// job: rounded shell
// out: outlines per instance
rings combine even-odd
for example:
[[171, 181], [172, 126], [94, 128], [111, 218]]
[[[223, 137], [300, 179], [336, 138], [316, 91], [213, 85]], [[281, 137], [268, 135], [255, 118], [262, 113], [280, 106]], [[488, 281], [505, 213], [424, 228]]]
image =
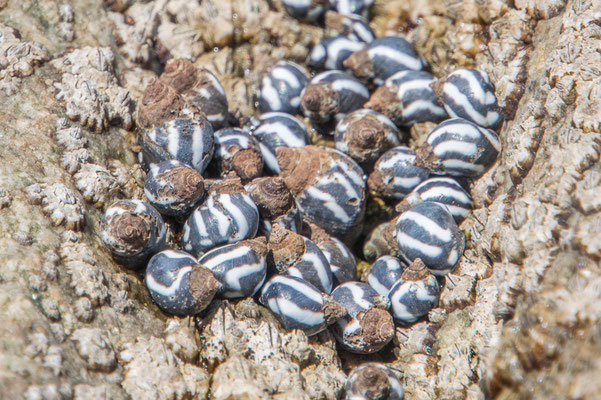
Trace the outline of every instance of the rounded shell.
[[390, 290], [393, 286], [401, 277], [404, 270], [406, 269], [407, 265], [399, 259], [395, 257], [386, 255], [379, 258], [374, 262], [367, 274], [367, 282], [378, 294], [387, 296]]
[[279, 112], [293, 114], [298, 114], [300, 105], [300, 95], [305, 86], [309, 83], [309, 79], [305, 70], [297, 64], [289, 61], [280, 61], [271, 71], [262, 78], [261, 85], [258, 95], [259, 110], [263, 113], [272, 112]]

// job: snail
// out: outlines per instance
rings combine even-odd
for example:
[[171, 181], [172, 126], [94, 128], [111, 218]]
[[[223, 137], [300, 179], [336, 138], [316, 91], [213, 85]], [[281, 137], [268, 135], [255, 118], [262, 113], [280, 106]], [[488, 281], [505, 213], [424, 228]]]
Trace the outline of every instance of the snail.
[[367, 18], [369, 14], [370, 9], [374, 2], [373, 0], [329, 0], [330, 6], [331, 8], [336, 10], [339, 13], [343, 15], [359, 15]]
[[431, 85], [435, 82], [435, 78], [429, 73], [425, 71], [407, 71], [398, 72], [386, 79], [383, 85], [378, 87], [372, 94], [365, 107], [372, 109], [388, 117], [398, 126], [411, 126], [417, 123], [429, 122], [438, 123], [448, 118], [447, 112], [439, 100]]
[[471, 214], [472, 204], [472, 200], [469, 194], [455, 179], [447, 177], [433, 177], [423, 182], [412, 190], [395, 208], [397, 212], [401, 213], [411, 206], [424, 201], [432, 201], [445, 205], [455, 220], [458, 225]]
[[195, 258], [183, 251], [175, 250], [165, 250], [155, 255], [149, 260], [145, 275], [145, 283], [154, 302], [165, 312], [182, 317], [196, 315], [208, 306], [221, 285], [209, 269], [198, 265]]
[[403, 38], [390, 36], [375, 39], [364, 48], [350, 55], [343, 63], [344, 67], [349, 69], [355, 77], [366, 82], [371, 81], [377, 86], [384, 84], [385, 80], [389, 78], [397, 72], [407, 70], [419, 71], [428, 68], [427, 63], [423, 57], [417, 53], [410, 43]]
[[451, 118], [463, 118], [485, 128], [497, 129], [501, 124], [503, 120], [502, 114], [497, 102], [495, 94], [495, 88], [486, 72], [474, 69], [458, 69], [436, 83], [437, 94], [446, 111]]
[[390, 302], [390, 310], [395, 321], [405, 324], [410, 324], [415, 322], [420, 318], [426, 315], [434, 308], [438, 305], [440, 294], [440, 289], [437, 281], [434, 275], [430, 273], [424, 264], [420, 259], [415, 259], [404, 271], [400, 278], [392, 287], [388, 295]]
[[322, 16], [328, 4], [328, 0], [284, 0], [282, 1], [285, 11], [291, 16], [298, 19], [308, 21], [310, 22], [315, 21]]
[[176, 160], [168, 160], [160, 163], [151, 165], [145, 183], [144, 190], [147, 200], [162, 214], [177, 217], [182, 217], [188, 214], [204, 196], [204, 182], [201, 174], [193, 168]]
[[338, 70], [344, 70], [343, 61], [345, 60], [353, 53], [362, 49], [366, 45], [344, 36], [335, 36], [321, 39], [312, 49], [307, 63], [309, 67], [315, 69]]
[[224, 180], [213, 185], [204, 203], [195, 209], [184, 224], [181, 242], [183, 249], [197, 256], [217, 246], [235, 242], [254, 237], [258, 229], [259, 221], [259, 213], [256, 206], [241, 184], [235, 180]]
[[350, 249], [340, 240], [327, 234], [324, 230], [313, 224], [308, 223], [310, 231], [310, 239], [318, 246], [325, 256], [329, 264], [332, 273], [333, 285], [335, 287], [342, 283], [356, 279], [357, 269], [357, 265], [356, 260]]
[[333, 288], [332, 275], [329, 264], [326, 257], [315, 243], [305, 237], [283, 228], [276, 224], [274, 226], [267, 245], [268, 251], [267, 260], [271, 269], [282, 275], [293, 276], [303, 280], [309, 283], [322, 292], [329, 294]]
[[220, 287], [216, 294], [217, 296], [225, 298], [242, 298], [253, 296], [260, 288], [264, 282], [266, 275], [266, 262], [265, 258], [267, 251], [264, 238], [258, 238], [243, 241], [213, 249], [202, 256], [198, 261], [201, 266], [209, 269], [220, 283]]
[[388, 297], [380, 295], [367, 284], [359, 282], [345, 282], [335, 288], [331, 295], [333, 299], [347, 310], [347, 314], [337, 321], [331, 328], [337, 341], [346, 349], [352, 352], [362, 354], [370, 354], [380, 350], [392, 340], [395, 331], [393, 320], [387, 309], [390, 303]]
[[329, 36], [345, 36], [348, 38], [357, 42], [368, 43], [374, 40], [375, 36], [366, 18], [362, 16], [354, 14], [348, 14], [344, 15], [333, 11], [327, 11], [325, 15], [325, 23], [326, 35], [329, 31]]
[[401, 144], [399, 139], [402, 135], [392, 121], [385, 116], [372, 110], [366, 109], [359, 109], [348, 114], [337, 124], [334, 136], [335, 140], [336, 149], [348, 155], [352, 158], [361, 166], [365, 169], [371, 169], [378, 158], [386, 151]]
[[374, 168], [367, 181], [369, 189], [373, 192], [382, 197], [400, 200], [413, 190], [418, 185], [430, 177], [430, 173], [426, 168], [416, 165], [417, 157], [415, 152], [409, 148], [404, 146], [399, 146], [386, 151], [376, 162]]
[[341, 305], [309, 283], [299, 278], [291, 276], [274, 275], [264, 284], [258, 301], [276, 314], [287, 330], [298, 329], [303, 331], [309, 336], [314, 335], [326, 329], [330, 325], [343, 316], [346, 311]]
[[417, 157], [415, 164], [428, 169], [434, 173], [475, 178], [485, 173], [494, 163], [501, 149], [501, 145], [498, 138], [494, 132], [461, 118], [454, 118], [443, 122], [435, 127], [428, 135], [425, 143], [416, 151]]
[[459, 230], [453, 218], [445, 206], [431, 201], [426, 201], [413, 206], [399, 216], [396, 221], [396, 240], [401, 255], [409, 264], [420, 257], [423, 262], [434, 275], [443, 276], [449, 273], [457, 263], [465, 248], [465, 238], [463, 232]]
[[106, 211], [100, 222], [101, 237], [106, 246], [110, 249], [115, 260], [126, 267], [132, 269], [142, 268], [151, 256], [165, 248], [167, 231], [161, 215], [148, 203], [138, 200], [120, 200], [113, 203]]
[[341, 71], [334, 70], [320, 73], [315, 76], [304, 90], [301, 96], [301, 109], [304, 115], [319, 124], [324, 124], [334, 120], [338, 121], [343, 118], [345, 114], [362, 107], [369, 97], [369, 91], [361, 82], [349, 75]]
[[198, 115], [191, 118], [178, 118], [167, 121], [158, 127], [142, 130], [138, 135], [138, 142], [142, 148], [139, 157], [140, 165], [148, 172], [151, 164], [155, 164], [165, 161], [175, 159], [196, 169], [199, 173], [203, 173], [212, 158], [214, 147], [213, 129], [206, 119]]
[[256, 140], [247, 133], [238, 128], [223, 128], [214, 133], [215, 148], [212, 165], [216, 168], [221, 177], [227, 177], [231, 171], [245, 183], [261, 175], [263, 168], [263, 160], [259, 146]]
[[300, 96], [303, 89], [309, 84], [309, 79], [304, 68], [295, 63], [288, 61], [280, 61], [266, 74], [262, 77], [260, 89], [257, 96], [259, 109], [262, 113], [275, 112], [279, 112], [291, 114], [298, 114], [300, 105]]
[[280, 174], [295, 197], [304, 219], [317, 225], [330, 234], [341, 239], [346, 242], [352, 242], [359, 233], [364, 214], [365, 202], [365, 186], [362, 169], [351, 159], [342, 153], [335, 150], [314, 146], [306, 146], [302, 148], [292, 148], [280, 147], [275, 150], [281, 170]]

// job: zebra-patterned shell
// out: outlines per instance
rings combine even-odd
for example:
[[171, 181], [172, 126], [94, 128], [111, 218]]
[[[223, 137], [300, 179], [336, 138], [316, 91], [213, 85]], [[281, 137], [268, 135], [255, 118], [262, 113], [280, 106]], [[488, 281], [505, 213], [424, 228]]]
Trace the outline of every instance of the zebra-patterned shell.
[[438, 305], [440, 294], [440, 289], [437, 281], [434, 275], [429, 272], [421, 260], [417, 260], [408, 266], [399, 280], [392, 287], [388, 295], [391, 305], [390, 310], [395, 320], [400, 323], [409, 324], [416, 322], [420, 318], [426, 316], [430, 311]]
[[418, 185], [414, 190], [403, 199], [402, 206], [409, 207], [424, 201], [431, 201], [445, 205], [455, 220], [458, 225], [471, 214], [472, 205], [472, 201], [471, 197], [455, 179], [446, 177], [435, 177], [427, 180]]
[[368, 272], [366, 281], [379, 295], [387, 296], [390, 290], [393, 286], [401, 277], [404, 270], [406, 269], [407, 265], [396, 257], [390, 256], [382, 256], [375, 261]]
[[276, 152], [281, 170], [280, 176], [285, 179], [287, 185], [295, 196], [299, 207], [304, 218], [323, 229], [328, 233], [345, 241], [351, 241], [357, 235], [364, 217], [365, 203], [365, 189], [364, 174], [360, 167], [349, 157], [339, 151], [315, 146], [307, 146], [303, 148], [278, 148]]
[[495, 129], [499, 127], [503, 120], [502, 115], [498, 106], [495, 94], [495, 89], [486, 72], [480, 70], [470, 69], [459, 69], [450, 74], [442, 80], [442, 102], [448, 114], [452, 117], [457, 117], [466, 119], [484, 127]]
[[426, 66], [425, 61], [404, 38], [388, 36], [375, 39], [366, 48], [354, 53], [345, 60], [343, 64], [346, 68], [350, 69], [355, 76], [360, 79], [366, 81], [371, 81], [378, 86], [384, 84], [385, 80], [389, 78], [400, 71], [409, 70], [418, 71], [423, 70]]
[[137, 269], [142, 268], [151, 256], [165, 248], [167, 231], [162, 218], [158, 211], [148, 203], [138, 200], [119, 200], [111, 205], [106, 211], [100, 223], [101, 237], [106, 246], [110, 249], [116, 261], [131, 269]]
[[283, 4], [286, 11], [289, 15], [300, 20], [314, 21], [322, 16], [326, 8], [327, 0], [282, 0]]
[[184, 118], [178, 118], [165, 122], [161, 127], [142, 130], [138, 136], [138, 141], [141, 147], [139, 159], [141, 165], [147, 172], [150, 165], [173, 159], [177, 160], [192, 167], [202, 174], [211, 160], [214, 149], [213, 129], [207, 120], [197, 115], [194, 119]]
[[430, 172], [426, 169], [416, 165], [417, 158], [415, 152], [409, 148], [404, 146], [398, 146], [387, 151], [379, 158], [374, 167], [374, 171], [371, 173], [367, 182], [370, 190], [383, 197], [395, 199], [399, 200], [412, 191], [419, 184], [430, 177]]
[[465, 245], [465, 238], [463, 232], [459, 230], [453, 218], [445, 206], [438, 203], [426, 201], [413, 206], [398, 217], [396, 223], [396, 240], [402, 257], [410, 264], [419, 257], [427, 267], [434, 275], [443, 276], [449, 273], [454, 267], [463, 253]]
[[345, 114], [362, 107], [369, 97], [369, 91], [361, 82], [349, 75], [341, 71], [333, 71], [323, 72], [315, 76], [304, 90], [301, 96], [301, 109], [305, 116], [318, 123], [325, 123], [334, 119], [338, 121], [343, 118]]
[[368, 168], [372, 167], [374, 162], [385, 152], [390, 149], [401, 144], [399, 140], [400, 132], [390, 119], [380, 113], [367, 109], [359, 109], [346, 115], [346, 117], [337, 124], [334, 136], [336, 149], [348, 155], [361, 165]]
[[303, 89], [309, 84], [309, 79], [305, 70], [300, 66], [295, 63], [288, 61], [279, 61], [271, 71], [262, 78], [260, 90], [258, 94], [258, 103], [259, 109], [262, 113], [273, 112], [279, 112], [293, 114], [298, 114], [300, 105], [300, 96]]
[[335, 37], [328, 37], [321, 40], [314, 46], [309, 56], [308, 63], [309, 67], [316, 69], [339, 70], [343, 70], [343, 61], [347, 59], [353, 53], [362, 49], [366, 44], [350, 39], [345, 36], [337, 36]]
[[280, 274], [288, 276], [293, 276], [303, 280], [311, 284], [324, 293], [330, 293], [333, 287], [332, 276], [329, 264], [326, 257], [315, 243], [303, 236], [283, 228], [278, 225], [274, 225], [268, 244], [268, 260], [270, 268]]
[[261, 175], [263, 168], [263, 159], [259, 145], [255, 139], [247, 133], [238, 128], [225, 128], [214, 132], [215, 149], [213, 165], [217, 168], [221, 177], [226, 177], [232, 170], [243, 181], [247, 181], [255, 178]]
[[430, 73], [423, 71], [400, 71], [387, 79], [383, 86], [378, 87], [365, 106], [379, 112], [392, 119], [394, 123], [400, 126], [411, 126], [416, 123], [431, 122], [438, 123], [448, 118], [447, 112], [439, 101], [431, 85], [436, 80]]
[[393, 400], [404, 400], [404, 390], [398, 378], [388, 367], [383, 364], [377, 363], [364, 363], [352, 370], [345, 384], [345, 395], [344, 400], [366, 400], [370, 399]]
[[228, 112], [228, 104], [226, 94], [223, 87], [215, 75], [205, 68], [195, 66], [191, 61], [183, 59], [171, 59], [166, 63], [164, 72], [161, 75], [160, 80], [172, 86], [177, 92], [181, 94], [189, 107], [200, 110], [215, 130], [222, 128], [225, 124]]
[[343, 15], [359, 15], [368, 18], [370, 9], [373, 4], [373, 0], [330, 0], [330, 7], [334, 9], [339, 13]]
[[302, 330], [309, 336], [319, 333], [342, 316], [345, 312], [344, 308], [332, 300], [330, 296], [324, 294], [308, 282], [295, 277], [278, 275], [274, 275], [263, 286], [260, 297], [258, 301], [276, 314], [287, 330], [298, 329]]
[[342, 283], [356, 279], [357, 267], [355, 257], [345, 244], [338, 239], [329, 235], [320, 228], [310, 223], [311, 227], [311, 240], [318, 246], [325, 256], [329, 264], [332, 273], [333, 285], [335, 287]]
[[421, 164], [431, 169], [433, 172], [455, 176], [465, 176], [475, 178], [479, 177], [483, 174], [494, 164], [501, 149], [501, 145], [495, 133], [489, 129], [483, 128], [469, 121], [459, 118], [455, 118], [443, 122], [431, 131], [427, 138], [425, 143], [417, 152]]
[[194, 255], [198, 256], [218, 246], [254, 237], [257, 231], [259, 223], [259, 213], [255, 204], [241, 185], [226, 180], [211, 187], [211, 192], [203, 204], [195, 209], [183, 226], [183, 232], [181, 242], [184, 249]]
[[327, 11], [325, 16], [326, 34], [328, 36], [345, 36], [348, 38], [357, 42], [368, 43], [374, 40], [375, 36], [366, 18], [362, 16], [354, 14], [343, 15], [334, 11]]
[[176, 160], [171, 160], [151, 165], [145, 183], [144, 191], [148, 200], [161, 214], [179, 217], [187, 215], [204, 196], [204, 184], [202, 176], [199, 172], [191, 167]]
[[152, 257], [148, 264], [145, 276], [145, 283], [154, 302], [165, 312], [179, 316], [192, 316], [201, 311], [209, 305], [220, 286], [219, 282], [208, 269], [198, 265], [195, 258], [185, 252], [176, 250], [165, 250]]
[[367, 354], [379, 351], [383, 347], [394, 337], [394, 325], [391, 315], [386, 311], [390, 303], [388, 297], [380, 295], [367, 284], [359, 282], [346, 282], [336, 287], [330, 296], [347, 310], [347, 314], [336, 322], [332, 327], [333, 334], [339, 342], [349, 351], [362, 354]]
[[248, 240], [228, 245], [214, 249], [202, 256], [198, 261], [200, 265], [211, 270], [215, 277], [221, 284], [217, 295], [224, 298], [244, 298], [254, 295], [261, 287], [265, 279], [267, 266], [265, 258], [266, 252], [265, 245], [258, 241]]

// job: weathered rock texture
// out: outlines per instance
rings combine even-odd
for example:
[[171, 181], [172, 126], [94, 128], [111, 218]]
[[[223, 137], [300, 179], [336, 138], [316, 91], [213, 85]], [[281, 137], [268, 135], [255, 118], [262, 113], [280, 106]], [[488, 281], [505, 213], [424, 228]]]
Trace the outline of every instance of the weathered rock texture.
[[[98, 238], [98, 222], [104, 209], [116, 198], [141, 197], [143, 177], [133, 153], [135, 105], [148, 81], [160, 73], [161, 65], [170, 57], [186, 57], [214, 72], [225, 86], [234, 118], [252, 115], [258, 75], [251, 70], [259, 53], [302, 62], [322, 31], [286, 17], [278, 0], [159, 0], [76, 0], [66, 1], [0, 0], [0, 266], [0, 385], [3, 399], [141, 399], [336, 398], [350, 368], [370, 359], [387, 362], [401, 372], [408, 399], [595, 399], [601, 391], [601, 213], [601, 169], [599, 162], [601, 116], [601, 3], [590, 0], [510, 1], [376, 0], [371, 24], [378, 35], [403, 33], [428, 58], [437, 77], [459, 67], [478, 67], [490, 72], [508, 120], [499, 133], [504, 146], [498, 164], [471, 188], [478, 209], [462, 226], [471, 240], [458, 269], [447, 278], [440, 305], [426, 321], [398, 331], [394, 344], [375, 356], [355, 356], [338, 350], [328, 332], [309, 339], [304, 334], [285, 332], [267, 311], [250, 300], [231, 304], [217, 302], [197, 330], [196, 322], [167, 317], [152, 303], [139, 277], [115, 264]], [[413, 142], [419, 142], [425, 130], [413, 129]]]

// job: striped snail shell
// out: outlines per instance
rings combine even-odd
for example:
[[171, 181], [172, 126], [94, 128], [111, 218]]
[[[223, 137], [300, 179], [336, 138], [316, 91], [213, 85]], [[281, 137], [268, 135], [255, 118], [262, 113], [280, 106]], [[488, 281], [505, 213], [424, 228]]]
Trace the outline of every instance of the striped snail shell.
[[388, 295], [391, 305], [390, 309], [395, 321], [405, 324], [410, 324], [415, 322], [420, 318], [425, 316], [434, 308], [438, 305], [440, 294], [440, 290], [439, 285], [434, 275], [430, 273], [422, 261], [417, 259], [406, 268], [401, 277], [392, 287]]
[[152, 255], [164, 249], [166, 242], [166, 228], [162, 218], [158, 211], [148, 203], [138, 200], [120, 200], [113, 203], [106, 211], [100, 223], [101, 237], [106, 246], [110, 249], [116, 261], [131, 269], [143, 268], [145, 264]]
[[265, 258], [267, 251], [264, 239], [256, 239], [246, 240], [214, 249], [203, 255], [198, 261], [200, 265], [211, 270], [215, 277], [220, 283], [220, 287], [217, 295], [224, 298], [243, 298], [252, 296], [261, 288], [266, 276], [266, 262]]
[[316, 244], [305, 237], [283, 228], [276, 224], [274, 226], [267, 245], [268, 249], [268, 254], [267, 258], [270, 268], [280, 274], [288, 276], [293, 276], [305, 280], [320, 290], [325, 293], [330, 293], [333, 287], [332, 279], [332, 275], [329, 264], [325, 256]]
[[275, 112], [279, 112], [291, 114], [298, 114], [300, 105], [300, 96], [304, 87], [308, 85], [309, 81], [308, 75], [304, 68], [295, 63], [288, 61], [280, 61], [261, 79], [261, 86], [258, 95], [258, 105], [259, 109], [262, 113]]
[[309, 67], [315, 69], [338, 70], [343, 70], [343, 61], [347, 59], [351, 54], [362, 49], [365, 45], [362, 43], [343, 36], [336, 36], [334, 37], [327, 37], [322, 39], [314, 46], [309, 55], [308, 63]]
[[359, 282], [345, 282], [335, 288], [331, 295], [333, 299], [347, 309], [347, 314], [340, 319], [332, 326], [332, 330], [337, 340], [348, 350], [355, 353], [366, 354], [377, 352], [392, 340], [395, 331], [392, 316], [386, 311], [390, 303], [388, 297], [379, 295], [376, 291], [367, 284]]
[[345, 15], [332, 11], [327, 11], [325, 17], [325, 21], [326, 35], [331, 36], [341, 35], [358, 42], [369, 43], [374, 40], [375, 36], [366, 18], [355, 14], [349, 14]]
[[182, 317], [195, 315], [207, 307], [219, 289], [220, 284], [209, 269], [198, 265], [195, 258], [183, 251], [175, 250], [165, 250], [153, 256], [148, 264], [145, 275], [145, 283], [154, 302], [165, 312]]
[[215, 150], [212, 165], [216, 167], [221, 177], [225, 177], [232, 171], [244, 182], [251, 180], [261, 175], [263, 168], [263, 160], [259, 146], [256, 140], [247, 133], [238, 128], [224, 128], [214, 132]]
[[443, 276], [447, 274], [455, 267], [465, 248], [465, 238], [463, 233], [457, 226], [446, 206], [434, 202], [426, 201], [413, 206], [399, 216], [396, 221], [396, 238], [400, 253], [405, 260], [410, 263], [420, 258], [423, 262], [434, 275]]
[[197, 256], [217, 246], [223, 245], [254, 237], [257, 231], [259, 223], [259, 213], [256, 206], [241, 184], [236, 180], [224, 180], [213, 185], [207, 198], [203, 204], [194, 210], [184, 225], [181, 241], [183, 248], [187, 251]]
[[325, 256], [328, 261], [332, 274], [334, 288], [344, 282], [355, 280], [357, 272], [357, 266], [355, 257], [347, 246], [340, 240], [327, 234], [324, 230], [313, 224], [309, 223], [310, 231], [310, 239], [318, 246]]
[[292, 276], [274, 275], [264, 284], [258, 301], [271, 310], [279, 319], [287, 330], [298, 329], [302, 330], [309, 336], [314, 335], [324, 330], [342, 316], [346, 311], [341, 305], [332, 300], [331, 296], [325, 294], [306, 281]]
[[179, 217], [187, 215], [196, 205], [201, 200], [205, 193], [202, 175], [197, 171], [189, 166], [176, 160], [171, 160], [151, 165], [145, 183], [144, 191], [148, 200], [161, 214]]
[[365, 185], [363, 171], [351, 158], [335, 150], [314, 146], [306, 146], [302, 148], [290, 148], [280, 147], [275, 150], [281, 170], [280, 176], [285, 179], [286, 184], [296, 198], [299, 207], [304, 218], [320, 227], [330, 234], [341, 239], [346, 242], [352, 242], [357, 236], [360, 230], [364, 215], [365, 203]]
[[390, 256], [382, 256], [375, 261], [369, 270], [367, 274], [366, 282], [380, 295], [387, 296], [394, 284], [401, 278], [403, 271], [407, 268], [406, 264], [396, 257]]

